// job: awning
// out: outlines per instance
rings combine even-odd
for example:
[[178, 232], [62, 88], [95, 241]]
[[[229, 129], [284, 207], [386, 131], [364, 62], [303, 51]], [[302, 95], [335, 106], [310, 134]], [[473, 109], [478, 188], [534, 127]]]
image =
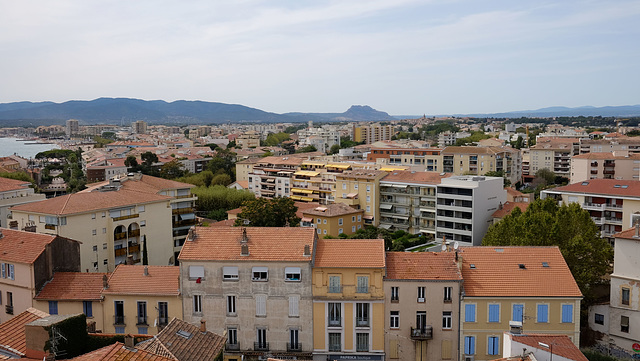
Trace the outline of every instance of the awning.
[[289, 198], [296, 200], [299, 200], [303, 197], [295, 195], [291, 195]]
[[393, 205], [391, 204], [381, 204], [380, 207], [380, 209], [388, 210], [392, 209]]
[[347, 169], [351, 167], [351, 165], [347, 164], [327, 164], [326, 167], [331, 167], [341, 169]]
[[407, 188], [408, 186], [409, 185], [405, 185], [393, 184], [392, 187], [399, 188]]
[[392, 227], [394, 226], [390, 224], [382, 224], [381, 223], [380, 228], [387, 229], [387, 230], [391, 228]]
[[300, 200], [305, 202], [309, 202], [313, 201], [313, 198], [307, 197], [300, 197]]
[[346, 198], [353, 199], [353, 198], [357, 198], [358, 194], [359, 193], [350, 193], [346, 195]]
[[195, 214], [191, 213], [186, 213], [188, 214], [183, 214], [179, 215], [182, 221], [183, 220], [190, 220], [195, 219]]
[[300, 221], [305, 222], [313, 222], [313, 218], [304, 217], [300, 219], [302, 220]]
[[406, 220], [408, 220], [408, 216], [399, 215], [391, 214], [388, 216], [395, 218]]
[[321, 173], [314, 171], [298, 171], [294, 173], [294, 175], [301, 176], [306, 176], [313, 177], [318, 175]]
[[306, 161], [302, 163], [302, 165], [306, 165], [319, 166], [323, 166], [326, 164], [323, 162]]
[[383, 167], [379, 169], [382, 171], [392, 172], [395, 171], [402, 171], [408, 169], [404, 167], [400, 168], [392, 167]]
[[293, 188], [292, 187], [291, 192], [296, 192], [308, 194], [312, 194], [313, 192], [312, 190], [297, 188]]
[[374, 217], [369, 215], [365, 215], [364, 217], [363, 215], [363, 219], [368, 220], [373, 220], [374, 218]]

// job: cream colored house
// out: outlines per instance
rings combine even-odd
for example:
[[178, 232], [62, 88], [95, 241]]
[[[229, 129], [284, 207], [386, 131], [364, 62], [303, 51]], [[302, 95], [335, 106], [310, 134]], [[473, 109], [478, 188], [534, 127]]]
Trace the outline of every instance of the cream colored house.
[[364, 221], [365, 225], [369, 225], [378, 226], [380, 215], [379, 202], [380, 192], [379, 188], [381, 179], [388, 174], [388, 172], [377, 170], [359, 169], [357, 170], [345, 171], [336, 175], [336, 186], [332, 194], [336, 203], [343, 203], [354, 208], [364, 210]]
[[636, 153], [631, 153], [624, 151], [588, 153], [582, 154], [572, 157], [571, 162], [571, 182], [576, 183], [591, 179], [607, 179], [630, 180], [636, 181], [640, 179], [640, 154]]
[[52, 235], [46, 235], [29, 232], [0, 228], [0, 308], [0, 323], [4, 323], [14, 316], [34, 306], [33, 298], [41, 287], [52, 277], [54, 271], [79, 271], [80, 261], [79, 243], [69, 239]]
[[480, 176], [484, 175], [488, 172], [502, 171], [504, 176], [510, 180], [512, 185], [521, 180], [522, 174], [522, 158], [519, 150], [511, 147], [487, 147], [465, 146], [450, 146], [441, 151], [442, 161], [442, 166], [441, 171], [447, 173], [451, 173], [455, 175], [475, 175]]
[[341, 234], [351, 235], [355, 233], [363, 227], [363, 218], [364, 210], [360, 209], [355, 209], [339, 202], [334, 204], [324, 205], [302, 211], [303, 216], [301, 225], [315, 228], [319, 238], [330, 236], [336, 238]]
[[34, 193], [34, 189], [30, 187], [32, 183], [23, 181], [0, 177], [0, 227], [10, 227], [10, 221], [12, 220], [11, 213], [9, 209], [10, 207], [22, 204], [43, 200], [47, 197], [43, 194], [38, 194]]

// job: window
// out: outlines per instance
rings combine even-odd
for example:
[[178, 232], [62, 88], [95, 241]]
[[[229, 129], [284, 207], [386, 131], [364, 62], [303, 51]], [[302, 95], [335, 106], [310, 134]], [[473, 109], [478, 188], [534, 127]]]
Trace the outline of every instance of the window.
[[341, 304], [339, 303], [328, 303], [328, 326], [333, 327], [337, 327], [341, 326]]
[[58, 313], [58, 301], [50, 301], [48, 302], [49, 306], [49, 314], [52, 315], [57, 315]]
[[425, 287], [418, 287], [417, 290], [417, 302], [421, 302], [419, 303], [425, 302]]
[[347, 189], [347, 184], [346, 183], [342, 183], [342, 189], [345, 190]]
[[562, 306], [562, 318], [561, 322], [564, 323], [572, 323], [573, 321], [573, 305], [571, 304], [565, 304], [563, 305]]
[[145, 227], [146, 225], [146, 220], [141, 220], [140, 223], [140, 227]]
[[317, 224], [321, 224], [322, 222], [321, 218], [317, 218]]
[[118, 334], [124, 334], [125, 332], [125, 327], [121, 326], [116, 326], [115, 329], [115, 333]]
[[[106, 234], [107, 230], [106, 228], [102, 228], [102, 233], [105, 234]], [[105, 247], [104, 249], [106, 249]]]
[[255, 295], [256, 305], [256, 316], [266, 316], [267, 311], [266, 308], [266, 300], [267, 296], [265, 295]]
[[464, 351], [465, 355], [474, 355], [475, 353], [475, 336], [465, 336], [464, 342]]
[[366, 198], [366, 202], [370, 202], [371, 200], [371, 196], [367, 195]]
[[124, 301], [114, 301], [114, 324], [119, 325], [123, 325], [124, 323]]
[[227, 296], [227, 315], [236, 315], [236, 297], [234, 296]]
[[341, 293], [341, 289], [340, 276], [329, 276], [329, 287], [328, 292], [331, 293]]
[[323, 234], [327, 234], [327, 230], [325, 228], [323, 231]]
[[289, 296], [289, 317], [299, 317], [299, 302], [300, 296], [298, 295], [291, 295], [293, 296]]
[[301, 346], [299, 343], [299, 331], [297, 328], [293, 328], [289, 330], [289, 345], [288, 349], [290, 350], [294, 350], [301, 351]]
[[500, 322], [500, 305], [498, 304], [490, 304], [489, 307], [489, 315], [488, 322], [492, 323], [496, 323]]
[[357, 221], [360, 222], [361, 220], [361, 215], [358, 215], [357, 217]]
[[604, 315], [602, 314], [595, 313], [594, 317], [595, 315], [594, 323], [602, 325], [604, 325]]
[[514, 321], [523, 322], [523, 319], [524, 305], [520, 304], [515, 304], [513, 305], [512, 314], [512, 321]]
[[368, 352], [369, 350], [369, 334], [367, 333], [356, 333], [356, 351], [359, 352]]
[[158, 302], [158, 324], [161, 325], [167, 325], [168, 323], [168, 302]]
[[106, 212], [102, 212], [101, 217], [104, 218], [106, 217]]
[[338, 221], [338, 225], [341, 226], [343, 225], [343, 218], [339, 218]]
[[465, 322], [476, 322], [476, 305], [474, 304], [466, 304], [465, 307]]
[[148, 327], [137, 327], [138, 331], [138, 334], [148, 334]]
[[443, 297], [444, 302], [451, 302], [452, 300], [452, 287], [444, 287], [444, 299]]
[[94, 212], [91, 217], [93, 219], [97, 218], [96, 217], [96, 215]]
[[252, 281], [267, 281], [268, 279], [268, 268], [266, 267], [253, 267], [252, 270]]
[[194, 295], [193, 298], [193, 313], [202, 313], [202, 295]]
[[321, 229], [317, 229], [317, 234], [321, 234], [322, 230]]
[[338, 234], [343, 234], [344, 233], [344, 229], [343, 228], [339, 228], [338, 230]]
[[189, 279], [192, 280], [204, 279], [205, 272], [204, 271], [204, 266], [189, 266]]
[[352, 216], [352, 222], [356, 222], [356, 216]]
[[340, 352], [341, 350], [341, 334], [339, 333], [329, 333], [329, 351], [336, 352]]
[[366, 185], [366, 191], [369, 192], [371, 191], [371, 186], [370, 185]]
[[227, 344], [232, 345], [236, 345], [238, 344], [237, 329], [235, 328], [228, 328], [227, 331], [228, 338], [227, 339]]
[[547, 323], [548, 321], [548, 307], [550, 307], [546, 304], [538, 304], [537, 307], [537, 322], [540, 323]]
[[390, 328], [399, 328], [399, 311], [390, 311]]
[[357, 191], [358, 187], [358, 183], [355, 183], [354, 185], [354, 189], [356, 189]]
[[621, 316], [620, 327], [621, 325], [621, 332], [628, 333], [629, 333], [629, 317], [627, 316]]
[[300, 267], [285, 267], [285, 281], [300, 281], [301, 279], [301, 271]]
[[488, 354], [491, 355], [498, 355], [500, 350], [499, 340], [499, 336], [492, 336], [488, 337]]
[[7, 276], [6, 277], [6, 272], [7, 264], [3, 263], [1, 263], [0, 266], [1, 276], [2, 278], [6, 278]]
[[98, 250], [97, 244], [96, 246], [95, 244], [92, 248], [93, 252], [97, 252]]
[[391, 287], [391, 301], [394, 302], [398, 302], [399, 300], [399, 287]]
[[256, 336], [256, 343], [254, 349], [261, 350], [268, 350], [268, 345], [266, 335], [266, 329], [264, 328], [257, 328], [256, 331], [257, 331]]
[[[6, 264], [6, 278], [13, 280], [15, 279], [14, 269], [14, 265], [12, 264]], [[3, 278], [5, 274], [5, 273], [3, 270]]]
[[624, 287], [622, 288], [622, 292], [621, 301], [622, 305], [629, 305], [630, 303], [630, 289], [628, 288]]
[[139, 205], [138, 208], [138, 213], [142, 213], [145, 212], [145, 206], [143, 205]]
[[97, 230], [95, 229], [92, 230], [92, 234], [93, 236], [97, 235]]
[[369, 277], [367, 276], [357, 276], [357, 282], [356, 293], [368, 293], [369, 291], [369, 281], [368, 283]]
[[368, 204], [366, 207], [366, 211], [367, 213], [371, 212], [371, 208]]
[[327, 219], [323, 219], [323, 224], [327, 224]]
[[224, 266], [223, 269], [223, 281], [234, 281], [239, 279], [238, 271], [238, 267], [236, 266]]
[[367, 303], [356, 303], [356, 327], [368, 327], [369, 325], [369, 304]]
[[354, 232], [356, 231], [356, 226], [352, 226], [351, 231]]
[[452, 312], [450, 311], [443, 311], [442, 322], [442, 328], [445, 329], [451, 329], [452, 327]]
[[147, 305], [145, 301], [138, 301], [137, 304], [137, 324], [147, 324]]
[[83, 301], [83, 312], [86, 316], [87, 317], [93, 317], [92, 314], [92, 301]]

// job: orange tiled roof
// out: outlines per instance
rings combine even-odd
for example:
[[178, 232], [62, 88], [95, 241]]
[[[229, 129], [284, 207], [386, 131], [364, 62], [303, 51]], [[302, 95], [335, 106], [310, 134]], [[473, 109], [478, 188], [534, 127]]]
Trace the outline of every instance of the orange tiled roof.
[[561, 192], [610, 195], [621, 196], [640, 197], [640, 182], [633, 180], [598, 179], [590, 179], [582, 182], [575, 183], [560, 187], [550, 189], [546, 191], [554, 193]]
[[100, 300], [103, 283], [103, 277], [108, 273], [92, 273], [70, 272], [56, 272], [52, 280], [46, 283], [34, 299], [41, 300]]
[[[477, 246], [473, 247], [460, 247], [465, 294], [470, 297], [483, 297], [487, 296], [506, 297], [583, 297], [558, 247], [526, 247], [514, 246], [508, 247]], [[543, 263], [547, 263], [548, 267], [544, 267]], [[521, 263], [525, 268], [520, 268]]]
[[17, 180], [1, 177], [0, 178], [0, 192], [3, 192], [15, 190], [21, 190], [29, 187], [31, 184], [30, 182], [26, 182], [21, 180]]
[[500, 219], [509, 214], [517, 207], [518, 208], [523, 212], [525, 212], [530, 203], [522, 202], [510, 202], [506, 201], [502, 206], [502, 207], [495, 211], [492, 215], [493, 218], [500, 218]]
[[355, 170], [345, 171], [341, 173], [336, 174], [336, 178], [343, 179], [378, 179], [388, 174], [388, 172], [377, 170], [357, 169], [359, 170]]
[[589, 361], [586, 357], [575, 345], [567, 335], [529, 334], [524, 334], [520, 335], [511, 335], [513, 341], [521, 343], [531, 347], [549, 352], [551, 350], [541, 345], [538, 343], [543, 343], [547, 345], [551, 345], [553, 354], [572, 360], [579, 361]]
[[[384, 239], [318, 239], [314, 263], [314, 267], [335, 268], [385, 268], [385, 260]], [[310, 229], [315, 231], [314, 227]]]
[[462, 276], [455, 260], [455, 254], [451, 252], [386, 252], [386, 280], [461, 280]]
[[235, 223], [236, 219], [226, 219], [228, 220], [224, 220], [212, 223], [209, 224], [209, 227], [217, 228], [218, 227], [233, 227]]
[[618, 238], [627, 239], [631, 239], [640, 240], [640, 237], [634, 237], [635, 235], [635, 227], [628, 229], [620, 232], [613, 235], [613, 237]]
[[12, 210], [38, 213], [41, 214], [66, 215], [107, 209], [117, 207], [148, 203], [171, 199], [171, 197], [130, 190], [121, 189], [117, 191], [101, 192], [97, 191], [89, 192], [80, 192], [11, 207]]
[[4, 261], [31, 264], [41, 255], [47, 245], [53, 241], [57, 236], [41, 234], [30, 232], [0, 228], [2, 235], [0, 239], [0, 259]]
[[[129, 265], [119, 264], [110, 276], [108, 280], [108, 288], [102, 290], [103, 294], [127, 294], [150, 295], [179, 295], [179, 276], [180, 268], [175, 266], [155, 266]], [[143, 274], [146, 266], [148, 270], [148, 275]]]
[[[195, 240], [187, 239], [179, 256], [179, 260], [203, 260], [270, 261], [298, 261], [302, 262], [311, 260], [310, 256], [304, 256], [304, 246], [309, 244], [311, 253], [313, 250], [316, 233], [314, 228], [267, 227], [222, 227], [218, 228], [196, 227], [196, 235]], [[249, 256], [241, 256], [241, 241], [243, 229], [247, 229]]]
[[578, 155], [573, 156], [572, 159], [578, 159], [601, 160], [605, 160], [612, 159], [610, 160], [621, 159], [631, 159], [636, 160], [640, 159], [640, 154], [634, 153], [630, 153], [625, 155], [623, 154], [614, 154], [615, 152], [596, 152], [594, 153], [586, 153]]
[[[156, 194], [163, 190], [191, 188], [195, 187], [194, 185], [146, 175], [136, 175], [132, 176], [128, 176], [120, 181], [123, 190], [139, 192], [145, 193]], [[82, 193], [88, 193], [104, 185], [110, 184], [108, 180], [103, 182], [92, 184], [91, 188], [86, 189], [80, 192]]]
[[0, 325], [0, 349], [9, 347], [11, 352], [18, 351], [22, 356], [26, 353], [26, 348], [25, 325], [36, 320], [50, 316], [46, 313], [33, 308], [28, 308], [28, 309]]
[[169, 358], [151, 353], [147, 351], [139, 349], [130, 349], [125, 347], [123, 343], [117, 342], [113, 344], [74, 358], [68, 360], [73, 361], [175, 361], [175, 359]]
[[394, 171], [388, 175], [380, 180], [383, 182], [405, 182], [412, 183], [435, 184], [440, 184], [442, 178], [446, 178], [452, 175], [449, 173], [427, 172], [399, 171]]

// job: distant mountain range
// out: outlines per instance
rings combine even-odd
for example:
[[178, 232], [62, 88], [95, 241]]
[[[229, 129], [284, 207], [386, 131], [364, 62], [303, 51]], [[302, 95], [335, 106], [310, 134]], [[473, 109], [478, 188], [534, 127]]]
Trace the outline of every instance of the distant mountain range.
[[[391, 116], [385, 112], [376, 110], [368, 106], [355, 105], [342, 113], [289, 113], [279, 114], [241, 105], [199, 101], [181, 101], [167, 102], [160, 100], [150, 101], [126, 98], [101, 98], [89, 101], [69, 101], [61, 103], [47, 102], [26, 102], [0, 103], [0, 126], [31, 126], [57, 124], [62, 124], [68, 119], [78, 119], [83, 124], [127, 124], [136, 120], [144, 120], [152, 124], [203, 124], [253, 122], [302, 122], [310, 120], [320, 122], [343, 121], [384, 121], [407, 118], [417, 118], [423, 116]], [[485, 114], [453, 114], [457, 116], [505, 118], [571, 116], [616, 116], [621, 117], [640, 116], [640, 104], [629, 106], [585, 107], [574, 108], [554, 107], [532, 110]]]

